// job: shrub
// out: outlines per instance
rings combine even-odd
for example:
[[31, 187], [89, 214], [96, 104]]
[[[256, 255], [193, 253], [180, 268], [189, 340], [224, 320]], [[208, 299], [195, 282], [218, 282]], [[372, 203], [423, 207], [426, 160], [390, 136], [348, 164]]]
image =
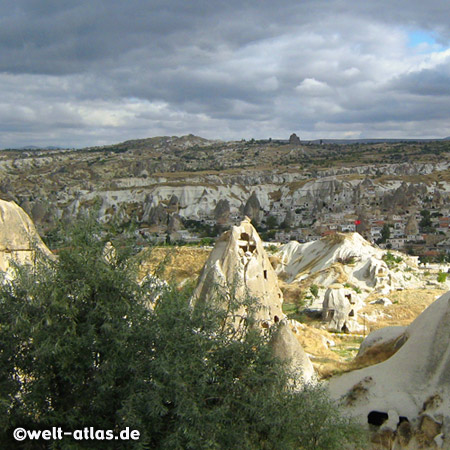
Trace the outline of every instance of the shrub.
[[310, 286], [310, 291], [314, 298], [316, 298], [318, 297], [319, 287], [315, 284], [314, 284]]
[[404, 260], [399, 256], [397, 256], [397, 257], [390, 252], [388, 250], [388, 252], [384, 254], [382, 258], [390, 269], [394, 268], [397, 264], [401, 263]]
[[[320, 386], [305, 386], [297, 391], [289, 382], [291, 376], [284, 363], [275, 358], [269, 345], [270, 331], [262, 335], [252, 324], [251, 315], [238, 331], [231, 327], [243, 303], [231, 296], [225, 310], [222, 300], [198, 303], [194, 308], [190, 302], [191, 291], [165, 288], [155, 296], [155, 283], [138, 285], [128, 253], [119, 248], [108, 263], [103, 256], [104, 242], [94, 227], [78, 226], [56, 261], [40, 260], [34, 268], [16, 267], [16, 278], [0, 288], [0, 425], [0, 447], [16, 449], [11, 430], [19, 426], [30, 429], [47, 429], [58, 425], [69, 431], [89, 426], [117, 431], [126, 427], [141, 431], [139, 442], [116, 442], [109, 448], [196, 449], [335, 449], [360, 440], [360, 430], [341, 414], [337, 406]], [[24, 448], [106, 448], [102, 442], [63, 440], [59, 442], [24, 442]], [[157, 300], [148, 308], [149, 294]], [[243, 302], [252, 309], [251, 298]]]
[[444, 283], [446, 281], [448, 274], [448, 273], [440, 271], [439, 272], [437, 277], [437, 281], [441, 283]]
[[356, 256], [348, 256], [343, 258], [338, 256], [337, 261], [338, 262], [344, 265], [351, 265], [355, 263], [356, 261]]
[[200, 240], [200, 245], [203, 246], [213, 246], [215, 242], [215, 239], [210, 237], [205, 237]]

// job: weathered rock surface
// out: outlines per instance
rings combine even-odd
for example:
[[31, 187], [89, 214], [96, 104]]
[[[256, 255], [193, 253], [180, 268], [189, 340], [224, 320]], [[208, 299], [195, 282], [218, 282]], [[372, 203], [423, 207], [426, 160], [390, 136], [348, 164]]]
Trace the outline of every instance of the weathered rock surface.
[[361, 422], [370, 423], [375, 428], [387, 424], [394, 411], [399, 418], [396, 424], [391, 425], [392, 431], [396, 433], [392, 439], [400, 441], [400, 422], [407, 422], [411, 425], [410, 441], [404, 437], [404, 445], [396, 448], [420, 448], [419, 444], [424, 445], [422, 448], [433, 448], [438, 440], [441, 444], [441, 448], [450, 448], [450, 376], [450, 293], [446, 293], [425, 310], [404, 332], [409, 337], [397, 352], [387, 360], [379, 364], [342, 375], [330, 380], [329, 387], [333, 397], [341, 400], [351, 414], [358, 418]]
[[39, 236], [31, 219], [16, 203], [0, 200], [0, 271], [8, 273], [10, 268], [10, 262], [15, 261], [21, 264], [28, 263], [32, 263], [39, 252], [48, 257], [52, 255]]
[[329, 329], [337, 331], [342, 331], [353, 332], [358, 331], [363, 328], [357, 323], [357, 312], [363, 305], [363, 303], [355, 291], [338, 284], [330, 286], [325, 293], [323, 305], [323, 319], [327, 324]]
[[408, 219], [408, 220], [405, 226], [405, 234], [408, 235], [417, 235], [419, 232], [419, 228], [418, 223], [414, 215], [411, 215]]
[[300, 139], [294, 132], [292, 135], [291, 133], [289, 140], [289, 144], [294, 145], [300, 145], [301, 143]]
[[[259, 309], [256, 313], [256, 317], [259, 322], [268, 326], [281, 320], [284, 316], [282, 309], [282, 294], [279, 288], [276, 274], [271, 265], [258, 234], [247, 217], [239, 226], [234, 226], [217, 240], [213, 250], [206, 262], [194, 294], [194, 299], [208, 301], [216, 295], [218, 290], [224, 292], [234, 291], [236, 298], [241, 299], [248, 295], [257, 298]], [[242, 311], [243, 316], [247, 313]]]
[[370, 351], [377, 347], [380, 349], [383, 347], [387, 347], [395, 344], [398, 350], [406, 341], [409, 335], [405, 334], [407, 327], [401, 326], [391, 326], [376, 330], [370, 333], [364, 340], [361, 344], [358, 352], [357, 357], [362, 357]]
[[261, 205], [257, 196], [255, 192], [254, 191], [247, 201], [244, 207], [243, 211], [244, 215], [249, 217], [252, 220], [259, 222], [260, 218], [260, 215]]
[[[425, 200], [432, 198], [434, 206], [449, 202], [450, 185], [447, 175], [449, 166], [447, 145], [435, 143], [440, 149], [439, 156], [418, 152], [416, 145], [394, 144], [380, 152], [377, 147], [363, 145], [364, 152], [373, 163], [365, 163], [357, 157], [351, 165], [341, 165], [343, 155], [353, 155], [354, 147], [345, 145], [339, 147], [310, 143], [304, 146], [298, 146], [286, 142], [267, 141], [263, 142], [220, 142], [189, 135], [180, 137], [170, 136], [128, 141], [116, 145], [75, 150], [43, 150], [2, 152], [0, 163], [0, 190], [2, 198], [15, 200], [33, 219], [41, 231], [52, 229], [56, 217], [70, 220], [92, 207], [92, 203], [98, 200], [100, 204], [99, 217], [106, 222], [114, 215], [126, 222], [132, 219], [146, 227], [150, 208], [162, 205], [169, 214], [176, 212], [184, 219], [201, 220], [214, 220], [215, 208], [220, 200], [228, 200], [230, 205], [230, 223], [237, 223], [242, 217], [242, 210], [251, 194], [255, 192], [265, 216], [276, 214], [279, 224], [289, 211], [299, 210], [293, 217], [295, 226], [304, 225], [309, 228], [315, 220], [326, 222], [329, 212], [352, 214], [362, 207], [376, 215], [376, 209], [385, 206], [391, 210], [394, 204], [401, 210], [403, 200], [415, 199], [409, 211], [422, 209]], [[156, 214], [153, 218], [162, 228], [168, 225]]]
[[217, 203], [217, 204], [214, 210], [214, 217], [217, 223], [217, 224], [222, 225], [226, 224], [228, 222], [230, 213], [230, 204], [228, 200], [226, 199], [220, 199]]
[[285, 361], [289, 361], [290, 366], [295, 380], [301, 380], [304, 382], [308, 382], [314, 379], [314, 368], [308, 356], [292, 331], [288, 323], [283, 320], [279, 325], [272, 338], [270, 343], [274, 351], [275, 356]]
[[[277, 271], [284, 274], [289, 282], [299, 281], [315, 274], [319, 283], [329, 285], [339, 281], [337, 276], [333, 277], [331, 273], [334, 265], [338, 263], [344, 272], [343, 276], [348, 282], [356, 284], [364, 289], [378, 287], [383, 285], [395, 287], [403, 284], [401, 275], [392, 274], [383, 258], [387, 252], [368, 243], [359, 233], [337, 233], [318, 240], [303, 244], [293, 241], [283, 246], [279, 253], [281, 264]], [[417, 265], [412, 258], [407, 264], [413, 268]]]
[[329, 324], [330, 328], [340, 330], [344, 329], [356, 331], [360, 328], [357, 322], [357, 311], [364, 306], [364, 300], [373, 292], [383, 295], [397, 289], [422, 287], [423, 283], [415, 274], [417, 263], [415, 259], [402, 254], [400, 263], [395, 263], [395, 270], [391, 269], [385, 260], [387, 252], [372, 245], [357, 233], [337, 233], [318, 240], [303, 244], [293, 241], [281, 247], [278, 253], [277, 273], [284, 278], [287, 283], [304, 283], [309, 281], [319, 286], [319, 294], [310, 306], [312, 309], [323, 310], [324, 318]]

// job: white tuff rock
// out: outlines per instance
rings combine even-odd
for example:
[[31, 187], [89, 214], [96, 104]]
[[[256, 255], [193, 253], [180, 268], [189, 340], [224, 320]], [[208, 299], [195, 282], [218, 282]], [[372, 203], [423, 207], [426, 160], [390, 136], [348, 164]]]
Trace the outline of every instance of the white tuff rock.
[[194, 299], [207, 301], [216, 295], [218, 289], [224, 291], [234, 289], [236, 298], [242, 299], [247, 295], [255, 297], [258, 303], [259, 309], [256, 314], [257, 320], [269, 327], [283, 318], [282, 305], [283, 299], [281, 291], [278, 285], [277, 276], [264, 249], [261, 239], [247, 217], [239, 226], [234, 226], [223, 234], [218, 240], [204, 267], [194, 294]]
[[[450, 292], [443, 295], [425, 310], [404, 332], [409, 338], [394, 355], [384, 362], [331, 379], [329, 386], [332, 396], [343, 401], [349, 412], [361, 421], [382, 425], [388, 418], [388, 411], [395, 410], [400, 417], [398, 425], [400, 430], [400, 422], [408, 421], [413, 429], [425, 434], [431, 441], [440, 434], [445, 433], [437, 440], [442, 441], [443, 448], [450, 448], [449, 434], [450, 426]], [[413, 442], [406, 448], [416, 448]], [[394, 330], [396, 335], [400, 330]]]
[[11, 261], [14, 261], [20, 264], [33, 264], [38, 252], [45, 256], [52, 257], [52, 255], [39, 236], [31, 219], [16, 203], [0, 200], [0, 272], [6, 272], [10, 277]]

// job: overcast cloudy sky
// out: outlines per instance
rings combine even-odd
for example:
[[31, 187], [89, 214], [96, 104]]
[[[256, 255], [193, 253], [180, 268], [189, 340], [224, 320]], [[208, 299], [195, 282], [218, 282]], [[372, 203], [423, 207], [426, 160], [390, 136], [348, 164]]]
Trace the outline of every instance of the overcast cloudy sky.
[[34, 145], [57, 145], [79, 147], [153, 136], [193, 134], [216, 139], [286, 138], [294, 131], [303, 139], [377, 137], [442, 138], [450, 135], [450, 5], [446, 0], [169, 0], [0, 0], [0, 148]]

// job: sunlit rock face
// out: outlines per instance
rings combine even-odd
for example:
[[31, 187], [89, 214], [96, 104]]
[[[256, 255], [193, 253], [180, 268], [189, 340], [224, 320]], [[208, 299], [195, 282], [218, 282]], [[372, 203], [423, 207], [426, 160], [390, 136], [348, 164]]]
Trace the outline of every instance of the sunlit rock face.
[[51, 253], [40, 238], [31, 219], [16, 203], [0, 200], [0, 271], [9, 273], [11, 268], [11, 260], [20, 264], [27, 263], [33, 263], [38, 252], [50, 258]]
[[[406, 340], [396, 353], [384, 362], [359, 370], [344, 374], [331, 380], [329, 384], [330, 391], [336, 399], [340, 399], [349, 412], [361, 421], [369, 424], [381, 432], [388, 431], [396, 433], [393, 438], [398, 448], [450, 448], [449, 434], [450, 428], [450, 292], [443, 295], [431, 305], [411, 324], [400, 334]], [[425, 439], [429, 446], [418, 447], [418, 439]], [[403, 433], [406, 426], [410, 428], [409, 433]]]
[[[264, 329], [277, 325], [271, 340], [271, 344], [277, 357], [288, 362], [293, 376], [292, 382], [299, 385], [314, 378], [314, 369], [308, 356], [295, 336], [282, 311], [283, 298], [278, 283], [277, 276], [264, 249], [261, 239], [247, 216], [238, 226], [234, 226], [217, 240], [214, 248], [205, 264], [193, 297], [193, 302], [204, 301], [213, 301], [219, 294], [219, 301], [226, 305], [231, 296], [241, 300], [249, 296], [255, 298], [257, 307], [255, 315], [257, 325]], [[241, 319], [245, 319], [249, 312], [243, 306], [238, 313], [238, 317], [233, 326], [238, 327]]]
[[323, 318], [326, 322], [329, 329], [336, 331], [343, 331], [352, 332], [359, 331], [361, 328], [357, 321], [357, 315], [358, 311], [364, 304], [356, 293], [351, 289], [346, 288], [339, 284], [329, 286], [325, 293], [323, 305]]
[[285, 321], [281, 321], [272, 338], [271, 343], [275, 355], [282, 360], [287, 361], [293, 376], [293, 381], [297, 382], [300, 386], [305, 382], [315, 381], [315, 372], [311, 361], [298, 340], [292, 331], [290, 325]]
[[216, 295], [218, 290], [223, 292], [229, 292], [233, 290], [236, 298], [243, 299], [247, 294], [257, 299], [258, 309], [256, 313], [257, 321], [266, 326], [270, 326], [283, 318], [282, 306], [283, 298], [278, 283], [277, 276], [264, 249], [261, 239], [247, 217], [239, 226], [234, 226], [217, 240], [214, 248], [203, 269], [194, 297], [198, 300], [210, 300]]
[[372, 294], [385, 295], [392, 291], [408, 288], [412, 289], [423, 287], [423, 282], [417, 275], [417, 259], [404, 254], [393, 252], [389, 256], [398, 261], [390, 267], [387, 261], [388, 252], [369, 243], [358, 233], [336, 233], [315, 241], [302, 244], [292, 241], [282, 247], [277, 254], [276, 273], [290, 284], [306, 285], [312, 283], [318, 286], [318, 294], [309, 306], [312, 309], [322, 311], [323, 317], [330, 329], [341, 331], [357, 331], [362, 329], [362, 324], [358, 322], [358, 312], [364, 305], [365, 299]]

